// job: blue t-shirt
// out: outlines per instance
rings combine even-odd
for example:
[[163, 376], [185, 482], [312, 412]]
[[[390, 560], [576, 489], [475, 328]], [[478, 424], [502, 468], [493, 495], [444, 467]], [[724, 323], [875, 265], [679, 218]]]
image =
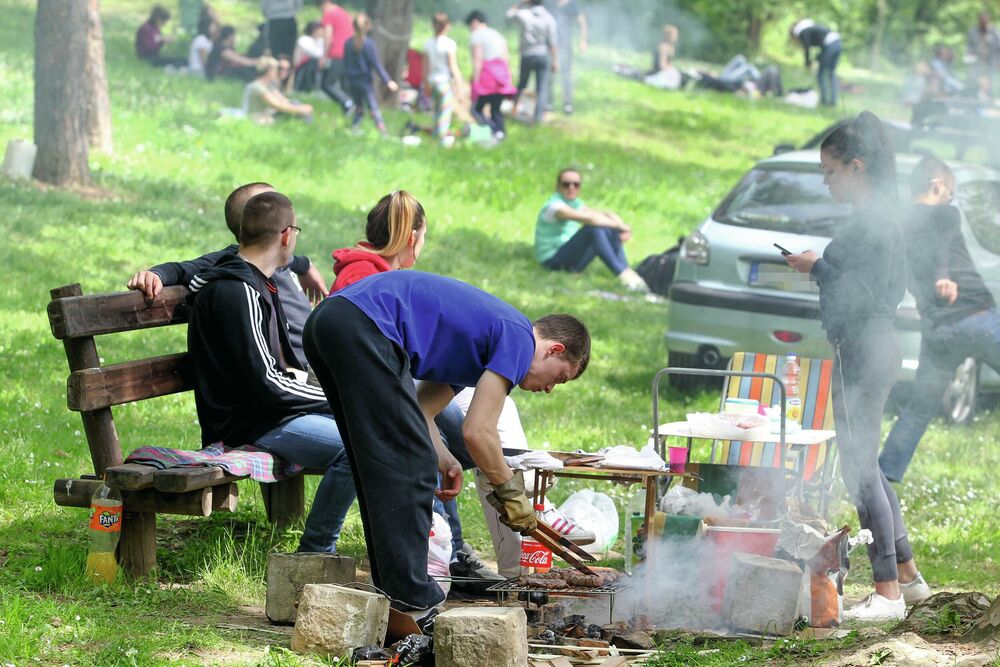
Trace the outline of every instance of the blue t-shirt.
[[491, 370], [517, 385], [526, 375], [534, 355], [535, 343], [532, 324], [525, 315], [493, 295], [457, 280], [433, 274], [409, 270], [385, 272], [370, 276], [339, 291], [332, 298], [345, 298], [365, 313], [385, 336], [400, 346], [410, 358], [412, 376], [416, 379], [464, 387], [475, 386], [485, 370]]

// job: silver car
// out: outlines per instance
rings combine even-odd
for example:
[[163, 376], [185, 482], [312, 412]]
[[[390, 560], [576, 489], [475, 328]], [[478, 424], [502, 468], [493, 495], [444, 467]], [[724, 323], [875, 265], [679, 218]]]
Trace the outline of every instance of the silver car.
[[[774, 243], [797, 253], [809, 249], [822, 253], [836, 225], [849, 215], [849, 206], [834, 202], [823, 182], [817, 149], [782, 153], [759, 162], [683, 243], [669, 295], [670, 301], [666, 338], [670, 366], [722, 368], [734, 352], [794, 353], [810, 357], [829, 357], [830, 349], [819, 321], [818, 289], [813, 281], [789, 268]], [[1000, 174], [982, 166], [951, 162], [957, 181], [955, 205], [962, 211], [962, 230], [972, 258], [994, 296], [1000, 295]], [[944, 399], [946, 415], [955, 422], [965, 422], [972, 418], [979, 391], [1000, 391], [1000, 376], [969, 358], [959, 369]], [[920, 324], [913, 297], [907, 293], [896, 318], [903, 355], [900, 382], [912, 381], [918, 363]], [[920, 157], [900, 154], [896, 159], [901, 183], [905, 184]], [[680, 388], [692, 386], [694, 377], [671, 376]], [[909, 189], [901, 186], [903, 201], [909, 201]]]

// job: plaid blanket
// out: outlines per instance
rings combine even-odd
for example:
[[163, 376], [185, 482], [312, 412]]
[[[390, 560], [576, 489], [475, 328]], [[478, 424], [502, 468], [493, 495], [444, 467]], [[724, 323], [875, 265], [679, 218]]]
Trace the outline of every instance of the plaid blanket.
[[234, 476], [247, 476], [258, 482], [271, 483], [283, 480], [298, 474], [304, 466], [290, 463], [268, 452], [251, 445], [246, 445], [236, 448], [227, 448], [221, 443], [214, 443], [197, 451], [158, 447], [140, 447], [127, 456], [126, 462], [150, 465], [160, 469], [179, 467], [217, 466]]

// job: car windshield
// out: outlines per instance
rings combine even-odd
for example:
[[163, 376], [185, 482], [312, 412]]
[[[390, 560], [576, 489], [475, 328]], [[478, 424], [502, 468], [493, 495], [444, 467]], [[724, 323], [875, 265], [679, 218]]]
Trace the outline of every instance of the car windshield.
[[794, 233], [827, 236], [831, 235], [834, 225], [850, 215], [850, 206], [833, 202], [820, 172], [767, 169], [752, 169], [720, 206], [714, 217], [721, 223]]

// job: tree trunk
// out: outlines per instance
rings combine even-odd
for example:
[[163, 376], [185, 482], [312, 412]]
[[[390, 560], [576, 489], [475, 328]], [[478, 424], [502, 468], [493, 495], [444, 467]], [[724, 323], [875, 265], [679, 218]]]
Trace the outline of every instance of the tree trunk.
[[86, 86], [87, 122], [88, 143], [90, 148], [109, 154], [113, 152], [111, 115], [105, 61], [105, 53], [102, 27], [99, 10], [100, 0], [88, 0], [87, 45], [88, 49], [86, 65], [88, 69], [83, 80]]
[[880, 65], [883, 39], [886, 30], [889, 14], [888, 0], [876, 0], [875, 5], [875, 21], [873, 26], [872, 39], [872, 44], [870, 58], [870, 68], [873, 70], [878, 70]]
[[967, 636], [972, 639], [987, 639], [1000, 637], [1000, 594], [994, 600], [987, 612], [977, 620], [970, 630]]
[[[414, 5], [412, 0], [369, 0], [369, 12], [373, 22], [372, 36], [378, 47], [380, 56], [389, 75], [393, 81], [399, 82], [406, 63], [406, 56], [412, 33]], [[381, 99], [384, 103], [395, 106], [399, 97], [384, 87], [380, 87]]]
[[87, 4], [78, 0], [38, 0], [35, 24], [34, 121], [34, 137], [38, 150], [33, 174], [39, 180], [57, 185], [89, 184], [86, 106], [84, 79], [86, 72], [87, 48], [87, 31], [81, 28], [87, 25]]
[[747, 34], [748, 55], [759, 53], [761, 45], [762, 34], [764, 25], [764, 21], [758, 13], [754, 12], [749, 15]]

